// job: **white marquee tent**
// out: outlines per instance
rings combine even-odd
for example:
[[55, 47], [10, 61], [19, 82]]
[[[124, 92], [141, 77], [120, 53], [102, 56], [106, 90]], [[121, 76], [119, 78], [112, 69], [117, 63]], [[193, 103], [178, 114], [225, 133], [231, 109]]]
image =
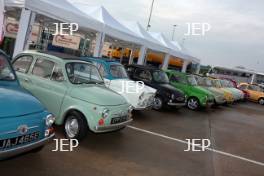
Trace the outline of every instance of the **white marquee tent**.
[[169, 49], [160, 44], [159, 41], [158, 41], [149, 34], [138, 22], [132, 21], [122, 21], [121, 23], [131, 30], [132, 31], [143, 38], [147, 41], [147, 47], [153, 50], [161, 52], [168, 53], [169, 51]]
[[[120, 40], [128, 44], [140, 46], [140, 53], [138, 63], [143, 65], [146, 51], [147, 48], [157, 51], [165, 53], [165, 57], [164, 62], [168, 62], [170, 55], [188, 60], [195, 60], [199, 62], [196, 58], [192, 57], [187, 54], [183, 53], [184, 51], [178, 48], [160, 33], [149, 33], [143, 29], [143, 27], [138, 23], [131, 23], [127, 22], [121, 23], [114, 18], [103, 6], [92, 6], [85, 4], [74, 4], [66, 0], [5, 0], [6, 6], [22, 8], [18, 34], [14, 54], [15, 55], [25, 49], [27, 38], [28, 35], [36, 17], [36, 14], [40, 14], [58, 21], [73, 23], [78, 23], [80, 28], [88, 31], [97, 32], [96, 39], [95, 53], [100, 53], [102, 49], [103, 43], [106, 35]], [[169, 63], [165, 63], [165, 65]]]
[[161, 33], [153, 32], [149, 32], [150, 35], [157, 40], [164, 46], [168, 48], [169, 48], [169, 54], [173, 56], [185, 59], [185, 55], [184, 55], [179, 51], [177, 51], [174, 45], [172, 45], [170, 41]]
[[117, 21], [103, 6], [93, 6], [82, 3], [73, 3], [73, 5], [88, 16], [99, 22], [104, 25], [103, 31], [105, 34], [118, 39], [136, 44], [143, 45], [144, 43], [144, 38], [142, 38], [131, 31], [126, 27]]
[[7, 7], [15, 7], [22, 8], [19, 27], [18, 35], [15, 47], [14, 54], [15, 55], [24, 50], [26, 45], [27, 36], [31, 27], [34, 23], [35, 18], [37, 13], [59, 21], [71, 23], [78, 23], [79, 27], [85, 30], [92, 31], [103, 31], [103, 24], [89, 17], [66, 0], [55, 0], [57, 1], [49, 0], [5, 0]]
[[200, 60], [198, 58], [194, 57], [189, 54], [189, 51], [185, 50], [187, 49], [183, 47], [176, 41], [170, 41], [172, 45], [173, 45], [176, 50], [182, 53], [183, 53], [183, 56], [184, 54], [186, 59], [191, 61], [195, 63], [200, 63]]

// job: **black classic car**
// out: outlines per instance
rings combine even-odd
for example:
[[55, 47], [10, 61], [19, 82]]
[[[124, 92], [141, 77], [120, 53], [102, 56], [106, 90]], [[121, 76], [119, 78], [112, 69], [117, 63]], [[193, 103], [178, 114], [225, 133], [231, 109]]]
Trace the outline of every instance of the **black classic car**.
[[132, 80], [138, 81], [142, 81], [147, 85], [156, 89], [157, 89], [156, 98], [155, 96], [153, 108], [157, 110], [159, 110], [167, 106], [168, 107], [180, 107], [185, 106], [186, 102], [186, 98], [184, 93], [180, 90], [175, 88], [169, 84], [169, 80], [165, 72], [157, 68], [149, 66], [137, 65], [129, 65], [126, 67], [129, 75]]

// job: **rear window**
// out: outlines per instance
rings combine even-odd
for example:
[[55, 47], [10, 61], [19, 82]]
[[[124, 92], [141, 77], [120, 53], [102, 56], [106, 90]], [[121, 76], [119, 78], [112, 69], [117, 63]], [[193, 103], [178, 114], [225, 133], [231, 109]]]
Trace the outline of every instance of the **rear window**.
[[110, 71], [111, 75], [115, 78], [128, 78], [127, 72], [126, 71], [124, 67], [122, 66], [124, 65], [111, 65], [110, 67]]

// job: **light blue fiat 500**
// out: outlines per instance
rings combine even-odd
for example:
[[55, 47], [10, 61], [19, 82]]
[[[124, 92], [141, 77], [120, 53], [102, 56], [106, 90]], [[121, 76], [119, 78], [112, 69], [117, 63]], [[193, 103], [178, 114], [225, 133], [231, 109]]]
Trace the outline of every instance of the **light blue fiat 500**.
[[0, 160], [14, 156], [18, 154], [30, 151], [36, 152], [41, 150], [45, 144], [54, 136], [54, 131], [52, 125], [55, 120], [54, 116], [48, 112], [44, 108], [37, 99], [20, 87], [19, 83], [7, 57], [0, 49]]

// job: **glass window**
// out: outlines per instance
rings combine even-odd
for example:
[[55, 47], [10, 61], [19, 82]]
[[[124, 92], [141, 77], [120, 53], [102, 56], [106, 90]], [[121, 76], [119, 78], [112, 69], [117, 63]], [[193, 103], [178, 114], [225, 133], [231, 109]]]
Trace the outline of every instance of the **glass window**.
[[198, 85], [196, 80], [194, 76], [192, 75], [188, 75], [187, 78], [187, 80], [190, 85], [197, 86]]
[[238, 87], [240, 88], [238, 89], [245, 90], [247, 89], [247, 85], [242, 85]]
[[9, 66], [9, 62], [8, 62], [6, 57], [5, 56], [1, 54], [0, 57], [0, 81], [8, 81], [15, 80], [15, 76], [12, 70], [10, 64]]
[[50, 79], [51, 76], [53, 71], [54, 66], [54, 62], [44, 59], [37, 59], [37, 60], [34, 66], [32, 73], [34, 75], [41, 77], [41, 78]]
[[136, 69], [135, 73], [135, 77], [136, 77], [145, 81], [151, 81], [152, 79], [151, 73], [148, 71], [140, 69]]
[[55, 65], [51, 78], [52, 81], [55, 81], [60, 82], [64, 81], [64, 76], [61, 68], [56, 65]]
[[91, 64], [79, 62], [74, 62], [70, 63], [67, 63], [66, 66], [66, 71], [69, 79], [72, 84], [97, 84], [95, 83], [103, 84], [104, 82], [96, 66], [95, 66]]
[[162, 71], [154, 71], [153, 74], [153, 78], [155, 81], [156, 82], [161, 83], [165, 83], [165, 84], [169, 83], [169, 81], [168, 77], [166, 73]]
[[22, 56], [17, 59], [16, 60], [13, 65], [13, 66], [16, 72], [17, 71], [23, 73], [27, 73], [30, 67], [33, 60], [32, 56]]
[[195, 78], [197, 82], [198, 85], [203, 86], [207, 86], [204, 78], [199, 76], [195, 76]]
[[248, 88], [250, 90], [257, 91], [261, 92], [262, 90], [259, 86], [253, 85], [249, 85]]
[[107, 76], [107, 74], [104, 68], [104, 65], [102, 64], [100, 64], [98, 68], [98, 69], [100, 73], [103, 77]]
[[128, 78], [127, 72], [126, 71], [124, 67], [122, 66], [124, 65], [111, 65], [110, 68], [110, 72], [113, 77], [118, 78]]
[[187, 84], [186, 79], [184, 79], [184, 77], [177, 75], [172, 75], [171, 77], [171, 81], [173, 81], [184, 84]]
[[220, 82], [220, 80], [214, 79], [212, 80], [212, 84], [214, 87], [221, 88], [222, 86]]
[[180, 82], [180, 78], [176, 75], [171, 75], [170, 80], [170, 81], [175, 82]]

